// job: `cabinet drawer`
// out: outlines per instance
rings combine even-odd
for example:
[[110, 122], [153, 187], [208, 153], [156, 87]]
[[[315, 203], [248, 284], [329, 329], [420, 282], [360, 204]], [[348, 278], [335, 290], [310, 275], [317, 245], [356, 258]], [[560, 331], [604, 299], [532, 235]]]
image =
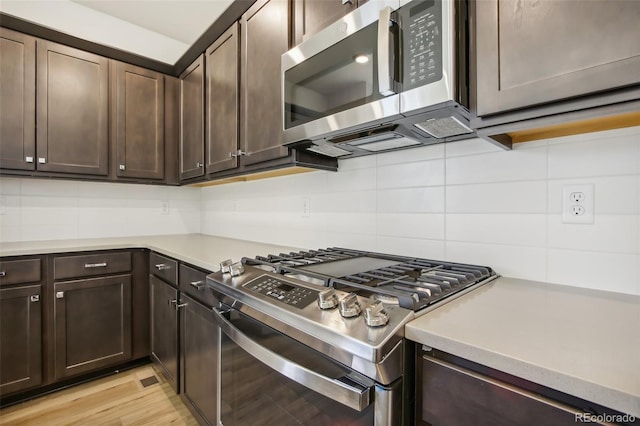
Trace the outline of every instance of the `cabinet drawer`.
[[0, 286], [13, 284], [37, 282], [41, 280], [41, 259], [37, 258], [36, 259], [4, 260], [0, 260]]
[[208, 273], [202, 271], [183, 264], [181, 263], [179, 271], [180, 285], [180, 290], [209, 307], [213, 307], [218, 303], [218, 299], [213, 294], [210, 289], [206, 285], [206, 277]]
[[149, 263], [150, 274], [154, 275], [178, 287], [178, 265], [177, 261], [153, 252], [150, 255], [150, 265]]
[[107, 252], [105, 253], [86, 255], [78, 255], [59, 257], [54, 258], [54, 279], [58, 280], [71, 278], [95, 276], [116, 273], [127, 272], [131, 270], [131, 252]]

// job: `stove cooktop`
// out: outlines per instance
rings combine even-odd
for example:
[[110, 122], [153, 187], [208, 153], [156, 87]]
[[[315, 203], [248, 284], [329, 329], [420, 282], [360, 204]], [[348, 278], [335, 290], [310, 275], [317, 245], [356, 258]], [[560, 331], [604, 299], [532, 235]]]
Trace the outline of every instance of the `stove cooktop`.
[[441, 261], [339, 248], [325, 249], [296, 252], [242, 259], [243, 264], [261, 267], [283, 275], [289, 275], [302, 280], [380, 301], [386, 304], [397, 304], [401, 307], [415, 311], [420, 311], [475, 285], [487, 282], [498, 276], [490, 267]]

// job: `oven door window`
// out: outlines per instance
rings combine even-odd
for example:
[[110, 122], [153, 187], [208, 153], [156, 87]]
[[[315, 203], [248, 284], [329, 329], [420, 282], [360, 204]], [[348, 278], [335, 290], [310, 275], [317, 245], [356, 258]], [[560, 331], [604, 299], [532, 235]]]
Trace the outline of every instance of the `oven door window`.
[[384, 98], [378, 91], [377, 53], [377, 21], [319, 53], [305, 60], [299, 64], [285, 71], [284, 77], [285, 93], [285, 129], [324, 117]]
[[[374, 425], [374, 404], [372, 403], [360, 411], [345, 406], [302, 385], [273, 369], [238, 345], [223, 330], [221, 334], [220, 419], [223, 426], [288, 425]], [[326, 358], [321, 354], [235, 311], [231, 311], [226, 317], [233, 327], [256, 343], [284, 357], [298, 361], [306, 368], [312, 369], [328, 377], [338, 377], [349, 372], [346, 368]]]

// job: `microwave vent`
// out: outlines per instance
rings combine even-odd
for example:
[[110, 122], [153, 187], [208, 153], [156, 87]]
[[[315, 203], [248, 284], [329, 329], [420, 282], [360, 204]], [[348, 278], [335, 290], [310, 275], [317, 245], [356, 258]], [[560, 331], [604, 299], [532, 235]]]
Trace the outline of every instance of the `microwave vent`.
[[421, 123], [413, 124], [419, 129], [429, 134], [435, 138], [441, 139], [444, 138], [473, 132], [474, 131], [464, 124], [455, 117], [451, 116], [449, 117], [437, 118], [433, 118]]
[[315, 144], [305, 150], [316, 153], [322, 155], [335, 158], [351, 154], [351, 152], [331, 145], [321, 144], [323, 145], [315, 145]]

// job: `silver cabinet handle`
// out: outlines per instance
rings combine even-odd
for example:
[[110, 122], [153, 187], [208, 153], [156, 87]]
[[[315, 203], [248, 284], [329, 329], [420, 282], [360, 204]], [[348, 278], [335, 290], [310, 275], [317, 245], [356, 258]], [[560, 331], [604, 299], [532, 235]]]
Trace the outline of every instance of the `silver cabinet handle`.
[[186, 307], [189, 304], [187, 303], [183, 303], [181, 304], [176, 304], [175, 308], [177, 312], [180, 308]]
[[34, 161], [34, 157], [30, 156], [26, 156], [25, 159], [26, 163], [33, 163]]
[[124, 164], [120, 164], [119, 166], [119, 170], [124, 171], [126, 168]]
[[177, 299], [173, 299], [175, 300], [170, 300], [168, 301], [168, 305], [171, 306], [173, 304], [177, 304], [178, 300], [177, 302]]
[[64, 298], [64, 291], [59, 291], [58, 293], [57, 291], [55, 296], [57, 299], [61, 299]]
[[235, 152], [230, 152], [229, 154], [229, 158], [233, 158], [243, 156], [247, 156], [251, 155], [247, 152], [243, 151], [240, 149], [239, 149]]
[[204, 164], [200, 162], [197, 162], [196, 165], [197, 168], [200, 168], [204, 166]]
[[31, 295], [30, 298], [30, 302], [38, 302], [40, 300], [40, 296], [38, 295]]
[[43, 164], [47, 163], [46, 162], [46, 158], [43, 157], [39, 157], [38, 159], [38, 163]]
[[227, 320], [221, 312], [214, 308], [215, 317], [221, 330], [237, 345], [275, 371], [308, 388], [335, 401], [358, 411], [362, 411], [372, 403], [371, 387], [363, 387], [363, 389], [350, 385], [339, 380], [321, 374], [298, 364], [260, 345], [236, 328], [231, 322]]
[[379, 93], [384, 96], [392, 95], [396, 93], [393, 89], [391, 79], [389, 68], [390, 68], [390, 60], [389, 49], [390, 35], [389, 26], [391, 22], [391, 14], [392, 10], [389, 6], [380, 11], [378, 26], [378, 48], [378, 83]]
[[4, 277], [6, 276], [6, 272], [4, 271], [0, 271], [0, 277]]
[[202, 290], [205, 286], [205, 282], [201, 280], [197, 281], [194, 281], [189, 283], [190, 285], [194, 287], [198, 290]]
[[161, 271], [168, 269], [171, 269], [171, 267], [165, 264], [158, 264], [154, 265], [157, 270]]
[[342, 3], [343, 5], [352, 4], [352, 0], [342, 0]]
[[94, 268], [107, 267], [107, 262], [103, 262], [99, 263], [88, 263], [83, 266], [88, 269], [90, 268]]

